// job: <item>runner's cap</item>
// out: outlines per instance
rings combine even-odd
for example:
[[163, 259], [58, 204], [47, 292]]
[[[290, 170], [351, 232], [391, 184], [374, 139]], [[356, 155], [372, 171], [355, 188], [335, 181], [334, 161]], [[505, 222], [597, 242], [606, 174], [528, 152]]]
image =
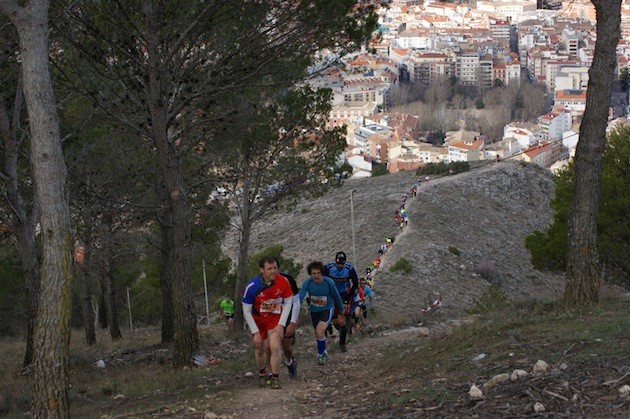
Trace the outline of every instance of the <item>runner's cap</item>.
[[339, 264], [342, 264], [346, 262], [346, 254], [343, 252], [338, 252], [335, 257], [335, 262]]

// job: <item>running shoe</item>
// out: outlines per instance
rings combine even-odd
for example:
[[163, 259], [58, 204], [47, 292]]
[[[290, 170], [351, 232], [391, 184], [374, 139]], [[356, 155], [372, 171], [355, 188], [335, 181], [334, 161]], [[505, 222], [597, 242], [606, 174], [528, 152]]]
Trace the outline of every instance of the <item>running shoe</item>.
[[325, 365], [326, 361], [324, 358], [324, 355], [318, 355], [317, 360], [318, 364], [322, 366]]
[[340, 351], [343, 352], [347, 352], [347, 348], [345, 344], [344, 345], [340, 344], [339, 347], [340, 347]]
[[259, 387], [263, 388], [264, 387], [267, 385], [267, 376], [264, 374], [259, 374], [258, 379], [258, 381]]
[[328, 354], [326, 350], [322, 355], [324, 362], [325, 363], [327, 363], [329, 358], [328, 359]]
[[289, 365], [287, 365], [288, 370], [290, 379], [291, 378], [296, 378], [297, 376], [297, 363], [294, 357], [292, 357], [292, 363]]
[[281, 387], [279, 382], [279, 378], [277, 377], [271, 377], [271, 388], [274, 389], [280, 389]]

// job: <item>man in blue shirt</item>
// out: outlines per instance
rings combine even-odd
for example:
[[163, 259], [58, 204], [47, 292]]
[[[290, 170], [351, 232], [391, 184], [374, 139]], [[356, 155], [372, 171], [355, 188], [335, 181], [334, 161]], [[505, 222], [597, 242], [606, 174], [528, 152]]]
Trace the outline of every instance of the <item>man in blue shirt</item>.
[[[325, 265], [322, 272], [324, 276], [328, 276], [333, 280], [345, 306], [339, 313], [335, 313], [335, 318], [340, 313], [349, 318], [347, 320], [351, 320], [350, 313], [353, 313], [360, 303], [357, 291], [359, 285], [358, 276], [355, 269], [351, 263], [347, 262], [346, 254], [343, 252], [338, 252], [335, 257], [335, 261]], [[339, 344], [341, 352], [346, 352], [346, 339], [348, 330], [351, 326], [348, 321], [342, 325], [336, 318], [333, 324], [340, 332]]]
[[[309, 298], [309, 310], [316, 337], [317, 344], [318, 362], [320, 365], [324, 365], [328, 359], [328, 355], [326, 347], [326, 337], [325, 333], [328, 326], [332, 322], [335, 305], [337, 306], [340, 312], [343, 311], [343, 302], [335, 284], [332, 279], [323, 275], [323, 264], [318, 261], [313, 261], [307, 267], [307, 271], [310, 277], [303, 282], [299, 295], [300, 302], [303, 301], [307, 294]], [[345, 317], [340, 314], [340, 320], [345, 326]]]

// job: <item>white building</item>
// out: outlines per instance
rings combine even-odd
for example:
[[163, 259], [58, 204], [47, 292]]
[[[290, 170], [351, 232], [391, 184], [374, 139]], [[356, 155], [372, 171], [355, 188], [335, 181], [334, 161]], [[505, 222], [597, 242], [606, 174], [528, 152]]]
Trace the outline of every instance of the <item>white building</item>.
[[416, 32], [407, 32], [405, 31], [398, 35], [395, 42], [401, 48], [405, 48], [420, 49], [425, 50], [432, 49], [433, 45], [432, 38], [424, 33]]
[[568, 149], [570, 156], [574, 156], [576, 147], [579, 139], [579, 133], [572, 131], [565, 131], [562, 136], [562, 145]]
[[587, 88], [589, 78], [588, 73], [589, 68], [584, 65], [573, 65], [569, 66], [562, 66], [558, 68], [558, 71], [555, 76], [555, 90], [578, 90]]
[[359, 102], [345, 103], [334, 104], [329, 114], [329, 119], [328, 124], [330, 127], [341, 126], [348, 123], [352, 120], [360, 117], [372, 115], [378, 112], [378, 104], [375, 102]]
[[516, 140], [519, 144], [520, 149], [524, 149], [529, 147], [537, 142], [537, 139], [533, 132], [525, 128], [509, 124], [504, 127], [504, 133], [503, 138], [506, 139], [512, 138]]
[[537, 4], [536, 0], [522, 1], [514, 1], [510, 0], [498, 1], [483, 1], [479, 0], [477, 3], [477, 10], [506, 17], [511, 22], [518, 22], [519, 16], [527, 12], [534, 12], [537, 8]]
[[352, 178], [356, 178], [367, 177], [371, 176], [372, 166], [372, 162], [365, 157], [365, 156], [361, 154], [358, 154], [348, 157], [347, 162], [352, 166], [353, 170]]
[[566, 111], [560, 112], [553, 112], [543, 115], [538, 118], [538, 122], [541, 128], [543, 134], [543, 138], [549, 140], [556, 140], [561, 139], [563, 134], [571, 129], [572, 123], [572, 116], [570, 112]]
[[352, 141], [348, 141], [349, 145], [354, 146], [362, 152], [368, 155], [369, 151], [369, 138], [376, 134], [381, 134], [389, 137], [391, 134], [390, 130], [387, 126], [378, 124], [370, 124], [366, 126], [355, 127], [353, 136], [351, 140]]
[[480, 139], [473, 142], [462, 142], [454, 141], [448, 145], [448, 162], [467, 161], [477, 161], [482, 159], [484, 155], [483, 153], [484, 141]]

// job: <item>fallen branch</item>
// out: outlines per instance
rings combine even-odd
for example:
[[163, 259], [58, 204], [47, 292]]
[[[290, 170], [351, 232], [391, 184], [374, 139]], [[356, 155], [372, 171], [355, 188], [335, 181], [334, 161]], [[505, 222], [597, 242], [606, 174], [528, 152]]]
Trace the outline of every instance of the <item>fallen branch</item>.
[[569, 400], [569, 399], [561, 395], [551, 391], [544, 389], [543, 392], [557, 398], [568, 402]]
[[559, 360], [560, 363], [574, 347], [575, 347], [576, 343], [573, 343], [569, 348], [565, 350]]
[[611, 380], [603, 383], [603, 385], [610, 386], [610, 385], [614, 385], [618, 383], [630, 375], [630, 372], [623, 375], [623, 376], [618, 379], [614, 380]]

